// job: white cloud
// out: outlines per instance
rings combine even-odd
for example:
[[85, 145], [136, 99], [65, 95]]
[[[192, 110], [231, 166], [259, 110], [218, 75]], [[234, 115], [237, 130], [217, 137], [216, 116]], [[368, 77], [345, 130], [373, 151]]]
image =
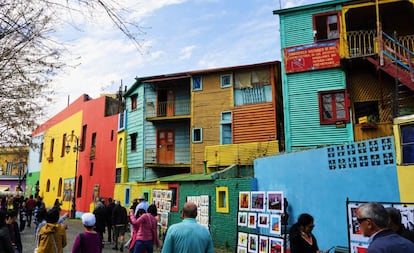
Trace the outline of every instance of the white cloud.
[[181, 49], [180, 52], [179, 60], [182, 60], [189, 59], [192, 55], [193, 50], [197, 47], [194, 45], [190, 46], [188, 46], [184, 48]]

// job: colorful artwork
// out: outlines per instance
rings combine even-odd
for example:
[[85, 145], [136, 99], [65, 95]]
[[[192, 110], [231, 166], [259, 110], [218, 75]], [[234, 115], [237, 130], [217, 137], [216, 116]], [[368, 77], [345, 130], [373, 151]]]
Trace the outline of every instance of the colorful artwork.
[[281, 235], [281, 216], [277, 214], [272, 214], [270, 217], [270, 233], [278, 235]]
[[247, 253], [247, 248], [245, 247], [238, 246], [237, 249], [237, 253]]
[[75, 179], [73, 178], [67, 178], [69, 179], [64, 179], [64, 186], [63, 197], [63, 201], [72, 201], [73, 197], [74, 197], [73, 194]]
[[257, 214], [255, 213], [249, 213], [248, 216], [248, 227], [251, 228], [256, 228], [256, 222]]
[[284, 202], [283, 193], [281, 192], [267, 192], [267, 208], [268, 212], [278, 212], [283, 213], [284, 211]]
[[251, 253], [257, 253], [258, 251], [258, 235], [253, 234], [249, 234], [248, 237], [248, 252]]
[[238, 246], [241, 246], [247, 248], [248, 244], [248, 234], [243, 232], [238, 232]]
[[238, 215], [238, 226], [247, 226], [247, 213], [245, 212], [239, 212]]
[[258, 215], [258, 219], [257, 226], [260, 227], [268, 228], [269, 226], [269, 215], [264, 213], [259, 213]]
[[263, 192], [251, 192], [251, 210], [254, 211], [262, 212], [265, 211], [265, 206], [264, 202], [265, 198], [265, 193]]
[[268, 237], [266, 236], [259, 236], [259, 253], [268, 253], [269, 248], [268, 245]]
[[239, 210], [250, 210], [250, 192], [239, 192]]
[[269, 253], [284, 253], [283, 240], [278, 238], [269, 237]]

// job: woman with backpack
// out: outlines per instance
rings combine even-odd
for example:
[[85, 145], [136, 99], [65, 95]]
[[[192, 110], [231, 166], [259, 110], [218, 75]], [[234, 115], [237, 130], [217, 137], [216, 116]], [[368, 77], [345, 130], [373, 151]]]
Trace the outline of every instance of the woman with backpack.
[[98, 233], [94, 229], [96, 221], [95, 215], [91, 213], [84, 213], [81, 218], [83, 224], [85, 228], [84, 232], [77, 235], [74, 242], [72, 249], [72, 253], [77, 253], [81, 252], [86, 253], [102, 253], [102, 244], [101, 239]]

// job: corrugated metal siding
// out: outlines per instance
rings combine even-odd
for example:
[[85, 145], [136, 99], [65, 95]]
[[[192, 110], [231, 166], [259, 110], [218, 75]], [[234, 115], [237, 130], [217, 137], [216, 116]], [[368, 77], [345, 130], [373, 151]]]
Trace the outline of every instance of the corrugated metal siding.
[[321, 13], [335, 10], [335, 8], [329, 7], [322, 7], [314, 9], [296, 13], [291, 13], [280, 15], [281, 44], [282, 48], [301, 45], [314, 43], [313, 30], [312, 15], [317, 13]]
[[258, 104], [235, 107], [233, 111], [233, 142], [234, 144], [250, 142], [276, 140], [276, 119], [275, 110], [272, 103], [261, 103], [263, 104]]
[[287, 76], [288, 96], [288, 103], [289, 111], [287, 112], [289, 120], [290, 129], [287, 129], [287, 135], [290, 134], [290, 142], [292, 150], [302, 149], [303, 148], [331, 144], [340, 144], [349, 141], [352, 136], [349, 136], [349, 132], [352, 128], [351, 124], [347, 124], [346, 128], [338, 128], [334, 125], [320, 125], [319, 114], [318, 91], [344, 89], [345, 87], [345, 77], [343, 72], [339, 69], [326, 70], [307, 72], [292, 74]]

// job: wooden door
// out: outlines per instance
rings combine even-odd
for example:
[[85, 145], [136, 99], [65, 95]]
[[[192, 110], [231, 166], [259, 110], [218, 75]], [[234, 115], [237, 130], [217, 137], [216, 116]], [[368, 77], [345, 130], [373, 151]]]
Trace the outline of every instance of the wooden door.
[[161, 164], [173, 164], [174, 162], [174, 132], [171, 130], [161, 130], [159, 131], [158, 132], [158, 150], [157, 148], [158, 156], [158, 163]]
[[167, 116], [174, 116], [174, 106], [175, 100], [174, 102], [175, 97], [174, 99], [174, 94], [173, 90], [168, 90], [167, 93]]

